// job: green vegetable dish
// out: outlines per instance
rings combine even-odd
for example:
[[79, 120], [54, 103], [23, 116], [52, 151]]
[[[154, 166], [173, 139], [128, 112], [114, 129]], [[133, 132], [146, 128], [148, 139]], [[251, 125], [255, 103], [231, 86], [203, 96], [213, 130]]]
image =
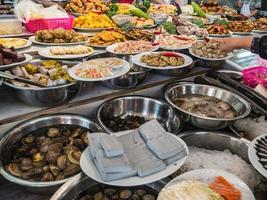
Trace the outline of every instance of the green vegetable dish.
[[116, 15], [119, 8], [118, 7], [115, 3], [113, 3], [109, 5], [110, 10], [107, 12], [107, 14], [110, 18], [115, 15]]
[[176, 25], [171, 22], [170, 22], [166, 21], [168, 22], [164, 22], [160, 25], [170, 34], [177, 34]]

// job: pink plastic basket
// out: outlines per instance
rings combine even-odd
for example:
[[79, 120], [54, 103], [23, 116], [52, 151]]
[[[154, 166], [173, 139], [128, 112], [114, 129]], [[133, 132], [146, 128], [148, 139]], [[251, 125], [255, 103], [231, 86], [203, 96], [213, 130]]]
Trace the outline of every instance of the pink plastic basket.
[[39, 30], [52, 29], [60, 28], [60, 27], [65, 29], [67, 30], [72, 28], [73, 27], [73, 23], [74, 17], [70, 16], [69, 18], [63, 18], [45, 19], [38, 19], [30, 20], [29, 22], [25, 23], [25, 28], [26, 26], [27, 30], [34, 33]]
[[261, 66], [255, 66], [257, 67], [253, 67], [245, 69], [241, 72], [243, 72], [243, 82], [247, 85], [254, 88], [255, 87], [259, 84], [261, 84], [265, 86], [267, 89], [267, 67]]

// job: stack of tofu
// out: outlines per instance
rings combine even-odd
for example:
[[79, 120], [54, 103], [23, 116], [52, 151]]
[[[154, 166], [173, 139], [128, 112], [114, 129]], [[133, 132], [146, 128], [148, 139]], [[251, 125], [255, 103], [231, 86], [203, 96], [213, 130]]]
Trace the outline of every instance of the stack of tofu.
[[117, 137], [113, 135], [109, 135], [104, 133], [97, 133], [89, 134], [88, 136], [90, 143], [90, 151], [99, 172], [104, 181], [110, 181], [124, 178], [134, 176], [144, 177], [158, 172], [164, 170], [166, 166], [186, 156], [186, 151], [183, 145], [176, 140], [169, 134], [164, 129], [158, 122], [157, 120], [152, 120], [142, 125], [140, 128], [126, 134]]

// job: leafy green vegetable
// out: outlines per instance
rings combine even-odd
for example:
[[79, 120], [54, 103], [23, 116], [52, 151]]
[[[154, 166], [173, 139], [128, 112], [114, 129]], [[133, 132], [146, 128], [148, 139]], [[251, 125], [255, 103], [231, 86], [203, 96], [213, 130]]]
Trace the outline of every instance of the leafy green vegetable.
[[143, 11], [143, 12], [147, 13], [147, 11], [150, 7], [150, 0], [144, 0], [141, 4], [141, 2], [136, 4], [136, 7]]
[[192, 23], [197, 25], [201, 28], [204, 28], [205, 26], [204, 22], [202, 20], [198, 19], [192, 19]]
[[204, 17], [205, 19], [206, 16], [202, 9], [201, 8], [197, 3], [193, 2], [191, 3], [194, 11], [199, 17]]
[[109, 5], [110, 10], [108, 12], [107, 10], [107, 14], [110, 18], [115, 15], [116, 15], [119, 8], [118, 7], [115, 3], [113, 3]]
[[160, 25], [170, 34], [176, 34], [177, 32], [175, 24], [171, 23], [173, 22], [166, 21], [168, 22], [164, 22]]
[[148, 10], [150, 7], [150, 0], [144, 0], [143, 4]]
[[218, 19], [214, 22], [216, 24], [227, 25], [227, 26], [231, 23], [229, 21], [222, 19]]

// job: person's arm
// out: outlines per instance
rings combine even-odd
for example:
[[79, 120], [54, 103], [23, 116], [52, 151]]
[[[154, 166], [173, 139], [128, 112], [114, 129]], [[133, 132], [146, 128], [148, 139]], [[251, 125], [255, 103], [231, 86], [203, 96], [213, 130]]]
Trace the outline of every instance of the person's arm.
[[232, 51], [236, 49], [246, 49], [250, 50], [253, 38], [254, 37], [244, 37], [240, 38], [218, 38], [214, 40], [218, 41], [222, 43], [222, 48], [226, 51]]
[[258, 54], [261, 58], [266, 59], [267, 59], [267, 35], [260, 37], [253, 37], [235, 38], [219, 38], [214, 40], [218, 41], [222, 43], [222, 47], [225, 51], [229, 51], [230, 52], [236, 49], [244, 49], [251, 50], [251, 52]]

